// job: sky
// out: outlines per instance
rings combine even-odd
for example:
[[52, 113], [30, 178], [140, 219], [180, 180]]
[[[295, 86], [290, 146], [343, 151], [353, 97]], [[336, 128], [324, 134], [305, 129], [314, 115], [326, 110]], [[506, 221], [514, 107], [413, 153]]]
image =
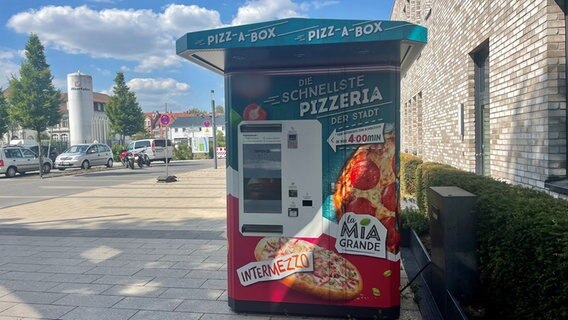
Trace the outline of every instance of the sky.
[[116, 72], [123, 72], [128, 86], [135, 92], [143, 111], [164, 111], [167, 105], [168, 111], [183, 112], [193, 108], [209, 111], [211, 107], [211, 90], [215, 90], [215, 104], [224, 106], [224, 81], [222, 76], [189, 62], [175, 54], [175, 41], [186, 33], [196, 31], [295, 17], [333, 19], [389, 20], [394, 0], [308, 0], [304, 1], [288, 0], [196, 0], [192, 1], [136, 0], [0, 0], [0, 87], [6, 88], [10, 77], [19, 77], [19, 69], [24, 56], [24, 49], [30, 33], [37, 34], [45, 48], [46, 59], [51, 68], [54, 85], [64, 93], [67, 89], [67, 74], [79, 71], [93, 77], [93, 91], [111, 94]]

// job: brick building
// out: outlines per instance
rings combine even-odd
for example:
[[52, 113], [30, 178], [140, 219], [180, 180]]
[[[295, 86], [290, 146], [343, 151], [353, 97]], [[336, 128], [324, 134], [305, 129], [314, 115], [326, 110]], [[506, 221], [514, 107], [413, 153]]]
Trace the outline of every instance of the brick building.
[[567, 172], [566, 43], [564, 0], [522, 0], [518, 1], [500, 0], [483, 1], [473, 0], [394, 0], [391, 20], [404, 20], [423, 25], [428, 28], [428, 43], [418, 59], [406, 73], [401, 75], [401, 99], [402, 151], [416, 154], [425, 160], [443, 163], [471, 172], [560, 194], [568, 194]]

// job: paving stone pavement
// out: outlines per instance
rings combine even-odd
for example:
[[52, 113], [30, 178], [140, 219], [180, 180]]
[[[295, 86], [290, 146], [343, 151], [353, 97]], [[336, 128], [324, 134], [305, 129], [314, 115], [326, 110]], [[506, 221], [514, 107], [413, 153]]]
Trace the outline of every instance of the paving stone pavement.
[[[202, 320], [225, 319], [317, 319], [312, 317], [236, 314], [228, 308], [226, 286], [226, 244], [225, 229], [226, 201], [225, 170], [213, 168], [179, 174], [177, 183], [157, 183], [155, 179], [93, 190], [53, 199], [0, 209], [0, 320], [17, 319], [91, 319], [102, 320], [123, 319], [140, 320], [197, 319]], [[400, 319], [422, 319], [410, 292], [403, 292]], [[402, 272], [402, 283], [406, 281], [406, 273]]]

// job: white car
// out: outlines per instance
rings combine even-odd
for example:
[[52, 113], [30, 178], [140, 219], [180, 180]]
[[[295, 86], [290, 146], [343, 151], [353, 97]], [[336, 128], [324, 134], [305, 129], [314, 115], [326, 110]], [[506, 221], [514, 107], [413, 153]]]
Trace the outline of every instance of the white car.
[[55, 168], [60, 170], [64, 170], [67, 168], [75, 168], [88, 169], [94, 166], [104, 165], [108, 167], [113, 167], [113, 155], [109, 146], [105, 144], [95, 143], [91, 144], [78, 144], [72, 146], [56, 157]]
[[137, 153], [143, 151], [149, 156], [150, 162], [159, 161], [170, 162], [172, 158], [174, 149], [171, 140], [161, 139], [143, 139], [139, 140], [131, 141], [126, 148], [128, 152]]
[[[0, 173], [4, 173], [8, 177], [14, 177], [17, 173], [24, 174], [30, 171], [39, 171], [39, 166], [38, 155], [26, 148], [19, 146], [8, 146], [4, 147], [0, 147]], [[50, 173], [53, 163], [48, 157], [43, 157], [42, 169], [43, 173]]]

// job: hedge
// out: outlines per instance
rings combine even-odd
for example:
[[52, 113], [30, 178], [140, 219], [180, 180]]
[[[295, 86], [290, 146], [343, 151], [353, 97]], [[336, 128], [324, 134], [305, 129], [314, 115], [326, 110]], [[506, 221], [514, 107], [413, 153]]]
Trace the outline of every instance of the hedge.
[[415, 172], [417, 167], [423, 163], [421, 159], [413, 155], [405, 153], [401, 153], [400, 158], [400, 188], [402, 197], [416, 197]]
[[480, 281], [480, 294], [487, 309], [487, 319], [568, 319], [568, 202], [554, 198], [545, 193], [496, 181], [488, 177], [480, 176], [437, 163], [425, 163], [418, 166], [416, 172], [417, 201], [422, 211], [428, 208], [427, 189], [432, 186], [457, 186], [478, 196], [478, 223], [477, 227]]

